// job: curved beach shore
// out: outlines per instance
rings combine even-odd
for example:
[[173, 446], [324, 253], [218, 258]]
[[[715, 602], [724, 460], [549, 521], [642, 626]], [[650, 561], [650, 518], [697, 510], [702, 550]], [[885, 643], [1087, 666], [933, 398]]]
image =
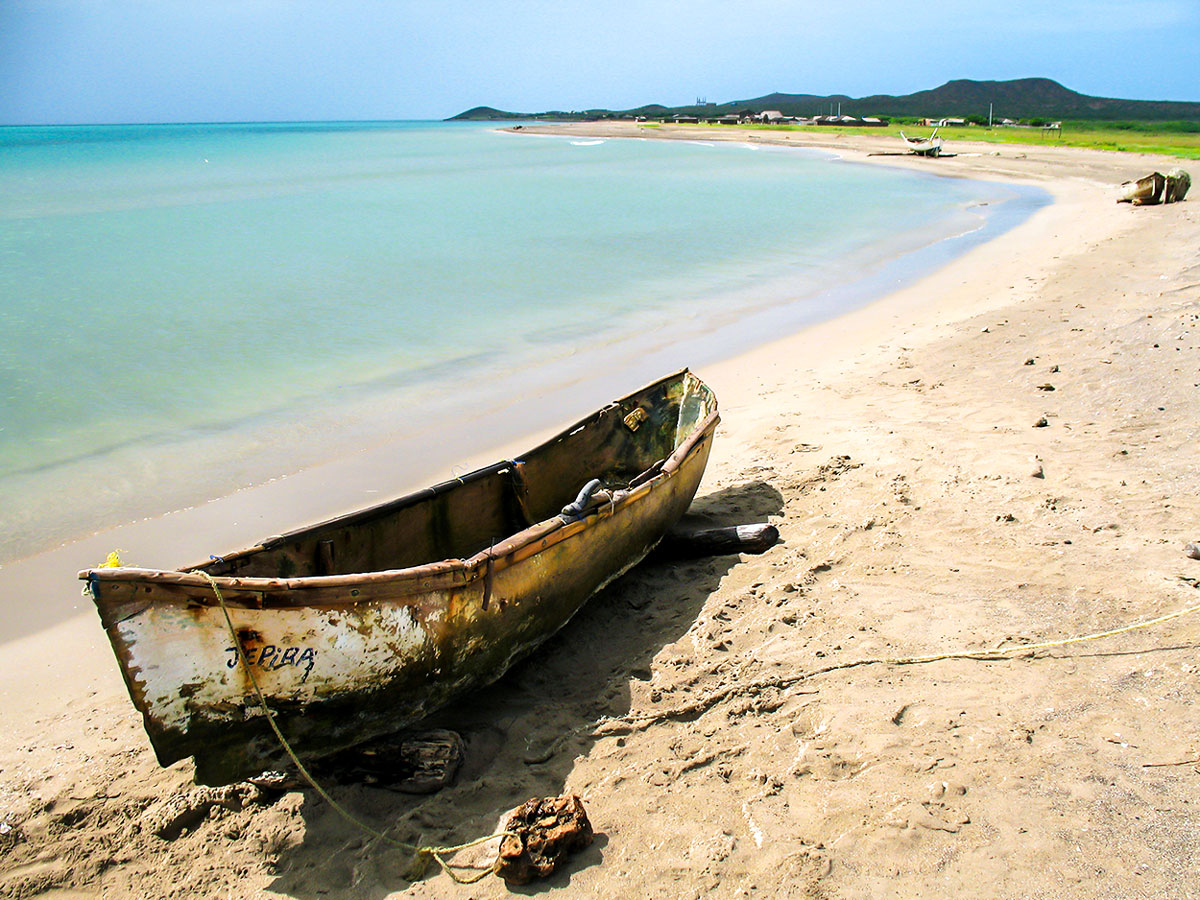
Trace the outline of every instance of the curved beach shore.
[[[956, 158], [868, 157], [895, 148], [887, 138], [587, 123], [522, 129], [575, 136], [760, 141], [834, 149], [850, 160], [1042, 186], [1055, 200], [1021, 225], [867, 307], [698, 372], [720, 396], [722, 422], [693, 516], [719, 525], [771, 520], [783, 541], [765, 555], [643, 565], [596, 597], [557, 638], [488, 691], [435, 717], [465, 736], [468, 757], [456, 785], [422, 798], [357, 784], [331, 784], [337, 800], [396, 837], [455, 844], [492, 832], [501, 814], [533, 796], [579, 793], [599, 837], [544, 889], [555, 897], [728, 897], [1191, 896], [1200, 870], [1195, 828], [1200, 762], [1200, 610], [1144, 629], [992, 659], [954, 658], [901, 665], [896, 660], [1052, 641], [1113, 630], [1200, 605], [1200, 563], [1182, 552], [1199, 535], [1200, 223], [1194, 199], [1168, 207], [1116, 205], [1114, 186], [1179, 160], [1074, 149], [955, 144]], [[356, 832], [310, 790], [201, 792], [187, 763], [159, 770], [88, 600], [74, 617], [0, 646], [9, 675], [0, 688], [0, 897], [501, 897], [510, 893], [497, 877], [463, 889], [441, 874], [409, 884], [404, 853]], [[189, 539], [249, 526], [253, 538], [273, 530], [262, 492], [248, 491], [193, 514]], [[61, 551], [5, 578], [6, 601], [63, 610], [36, 576], [69, 555]], [[90, 562], [122, 543], [109, 533], [86, 544]], [[178, 518], [135, 525], [168, 541]], [[484, 454], [477, 464], [534, 444], [536, 435]], [[463, 852], [461, 861], [486, 860], [494, 846]]]

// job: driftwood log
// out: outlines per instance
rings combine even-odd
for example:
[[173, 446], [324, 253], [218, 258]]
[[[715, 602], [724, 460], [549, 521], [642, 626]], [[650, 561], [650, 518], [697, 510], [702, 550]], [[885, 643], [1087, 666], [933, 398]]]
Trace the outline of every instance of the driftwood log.
[[764, 523], [733, 526], [687, 531], [683, 530], [671, 530], [664, 537], [654, 552], [654, 559], [665, 560], [687, 559], [728, 554], [746, 553], [759, 554], [773, 547], [779, 541], [779, 532], [775, 526]]

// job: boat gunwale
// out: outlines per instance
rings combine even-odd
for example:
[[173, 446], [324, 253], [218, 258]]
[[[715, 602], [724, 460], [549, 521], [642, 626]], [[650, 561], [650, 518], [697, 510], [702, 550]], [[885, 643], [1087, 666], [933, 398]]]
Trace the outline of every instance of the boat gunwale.
[[[688, 437], [673, 450], [653, 477], [620, 496], [589, 510], [582, 518], [567, 523], [559, 515], [528, 526], [468, 558], [444, 559], [404, 568], [357, 573], [287, 578], [268, 577], [210, 576], [201, 572], [207, 563], [177, 570], [124, 567], [82, 569], [77, 576], [92, 586], [97, 582], [135, 582], [203, 589], [205, 595], [188, 601], [210, 606], [216, 602], [211, 593], [213, 584], [235, 595], [225, 598], [229, 605], [284, 608], [298, 604], [276, 596], [271, 592], [349, 588], [384, 584], [413, 593], [463, 587], [499, 569], [514, 565], [591, 527], [597, 522], [639, 502], [669, 479], [714, 431], [721, 418], [715, 409], [695, 425]], [[477, 469], [457, 479], [280, 535], [224, 558], [231, 558], [266, 549], [282, 540], [424, 499], [441, 489], [501, 471], [514, 461], [506, 460]], [[593, 412], [539, 445], [544, 447], [570, 435], [602, 413], [658, 385], [689, 374], [686, 367]], [[322, 606], [353, 605], [372, 598], [348, 596], [340, 603], [324, 597], [317, 603]], [[249, 601], [236, 594], [260, 594]]]

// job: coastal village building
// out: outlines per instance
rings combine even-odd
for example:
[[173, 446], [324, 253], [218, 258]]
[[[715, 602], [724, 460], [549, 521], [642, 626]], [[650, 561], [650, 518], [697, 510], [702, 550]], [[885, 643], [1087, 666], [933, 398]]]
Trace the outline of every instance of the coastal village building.
[[810, 120], [812, 124], [858, 127], [882, 127], [887, 125], [889, 121], [876, 117], [870, 117], [858, 118], [847, 115], [819, 115]]

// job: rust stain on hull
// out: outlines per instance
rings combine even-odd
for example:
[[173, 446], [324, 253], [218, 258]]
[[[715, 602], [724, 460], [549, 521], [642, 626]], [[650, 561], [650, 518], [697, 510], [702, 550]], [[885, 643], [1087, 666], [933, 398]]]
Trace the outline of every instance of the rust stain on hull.
[[[282, 536], [219, 560], [176, 571], [121, 568], [83, 571], [131, 693], [162, 765], [194, 755], [198, 782], [223, 784], [279, 764], [282, 752], [261, 715], [246, 671], [203, 570], [217, 580], [241, 644], [282, 730], [302, 755], [319, 756], [410, 724], [467, 690], [489, 683], [565, 624], [591, 594], [644, 557], [688, 507], [701, 481], [718, 419], [715, 396], [699, 379], [684, 370], [608, 406], [519, 458], [495, 464], [433, 488]], [[581, 488], [596, 478], [601, 483], [574, 505]]]

